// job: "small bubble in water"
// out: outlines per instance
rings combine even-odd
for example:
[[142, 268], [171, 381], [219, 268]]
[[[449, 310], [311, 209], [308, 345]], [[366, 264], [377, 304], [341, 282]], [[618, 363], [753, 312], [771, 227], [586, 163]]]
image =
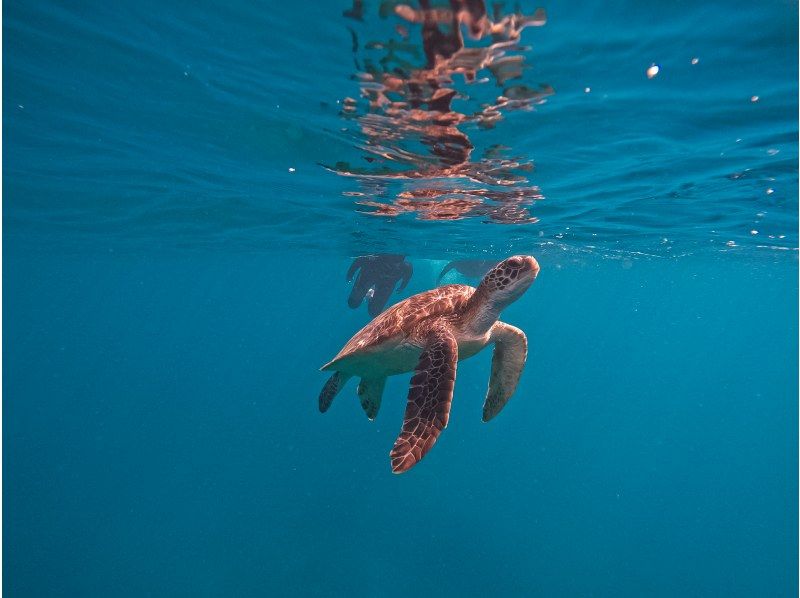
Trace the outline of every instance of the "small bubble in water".
[[589, 87], [585, 87], [584, 91], [585, 93], [589, 93], [591, 92], [591, 88]]
[[730, 247], [735, 247], [736, 245], [736, 243], [732, 240], [729, 241], [725, 244]]
[[758, 233], [758, 231], [756, 230], [751, 230], [750, 233], [752, 235], [757, 235]]
[[769, 187], [766, 191], [767, 194], [770, 195], [774, 193], [774, 189], [770, 188]]
[[292, 173], [295, 172], [296, 169], [292, 167], [290, 167], [289, 166], [288, 171]]
[[771, 156], [775, 155], [779, 153], [779, 149], [771, 148], [767, 150], [766, 153]]
[[653, 64], [647, 69], [646, 74], [649, 79], [650, 79], [654, 78], [659, 72], [660, 68], [657, 64]]
[[698, 64], [699, 62], [699, 58], [695, 57], [694, 56], [691, 60], [691, 64], [694, 65]]
[[758, 95], [753, 95], [752, 97], [751, 95], [750, 101], [754, 103], [759, 101], [759, 99], [760, 99]]

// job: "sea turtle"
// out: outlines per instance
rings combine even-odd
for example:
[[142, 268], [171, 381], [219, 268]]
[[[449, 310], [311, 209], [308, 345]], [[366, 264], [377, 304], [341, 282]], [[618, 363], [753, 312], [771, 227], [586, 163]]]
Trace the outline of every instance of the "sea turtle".
[[458, 361], [471, 357], [491, 342], [495, 345], [488, 391], [483, 408], [483, 421], [488, 421], [498, 414], [515, 390], [527, 356], [527, 339], [522, 330], [498, 320], [500, 312], [524, 293], [538, 275], [539, 265], [532, 256], [512, 256], [499, 263], [486, 274], [477, 288], [460, 284], [447, 285], [412, 296], [389, 308], [352, 337], [333, 360], [320, 369], [333, 372], [319, 396], [319, 410], [327, 411], [334, 397], [352, 376], [359, 377], [358, 393], [362, 407], [371, 421], [375, 418], [380, 406], [387, 376], [413, 371], [402, 429], [390, 453], [392, 472], [401, 473], [413, 467], [430, 450], [448, 421]]
[[348, 305], [353, 309], [358, 308], [366, 297], [368, 302], [368, 312], [373, 318], [381, 313], [398, 282], [400, 282], [397, 292], [401, 292], [409, 282], [413, 272], [413, 268], [403, 255], [382, 254], [376, 255], [360, 256], [353, 261], [347, 273], [347, 280], [351, 281], [358, 271], [355, 282], [348, 300]]

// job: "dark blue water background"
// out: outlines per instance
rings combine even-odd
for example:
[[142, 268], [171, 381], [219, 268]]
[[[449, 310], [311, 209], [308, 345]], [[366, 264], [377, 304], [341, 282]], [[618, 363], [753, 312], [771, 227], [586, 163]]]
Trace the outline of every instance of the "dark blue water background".
[[[536, 164], [528, 179], [545, 197], [526, 206], [537, 222], [501, 224], [484, 214], [446, 222], [416, 212], [392, 217], [361, 214], [357, 192], [388, 206], [413, 183], [391, 180], [379, 187], [325, 170], [320, 164], [363, 163], [357, 127], [340, 113], [343, 98], [360, 96], [349, 27], [363, 40], [391, 36], [391, 23], [369, 2], [364, 23], [343, 17], [340, 3], [5, 3], [3, 17], [3, 285], [3, 588], [11, 596], [420, 596], [794, 596], [797, 591], [797, 4], [793, 2], [626, 3], [551, 2], [546, 26], [524, 30], [527, 83], [551, 85], [556, 92], [530, 111], [508, 112], [494, 129], [464, 124], [476, 156], [498, 144]], [[491, 362], [489, 350], [460, 364], [450, 425], [422, 463], [402, 477], [390, 474], [388, 452], [401, 425], [408, 376], [391, 378], [376, 422], [364, 418], [351, 383], [324, 416], [315, 401], [326, 376], [317, 371], [368, 318], [365, 309], [348, 310], [345, 273], [354, 255], [391, 251], [406, 254], [415, 267], [410, 285], [397, 299], [431, 288], [447, 260], [531, 253], [543, 267], [537, 282], [502, 318], [527, 331], [531, 354], [516, 395], [498, 418], [485, 425], [479, 419]], [[490, 82], [472, 92], [459, 81], [463, 113], [498, 93]], [[644, 72], [654, 62], [662, 69], [652, 80]]]

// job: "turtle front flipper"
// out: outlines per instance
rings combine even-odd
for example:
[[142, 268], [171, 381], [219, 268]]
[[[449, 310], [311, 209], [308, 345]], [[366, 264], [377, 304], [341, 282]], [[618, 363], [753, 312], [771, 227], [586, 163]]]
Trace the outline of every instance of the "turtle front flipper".
[[483, 421], [487, 422], [498, 414], [503, 408], [516, 389], [520, 377], [527, 357], [527, 340], [523, 331], [515, 327], [502, 322], [498, 322], [491, 328], [490, 341], [495, 343], [489, 387], [483, 408]]
[[424, 341], [424, 347], [411, 382], [402, 430], [395, 443], [390, 455], [392, 469], [393, 473], [403, 473], [420, 461], [435, 443], [442, 429], [446, 427], [448, 422], [454, 386], [458, 356], [457, 340], [444, 323], [431, 328]]
[[377, 378], [362, 378], [358, 386], [357, 390], [361, 405], [367, 416], [370, 420], [374, 420], [379, 410], [386, 381], [386, 377], [379, 377]]
[[351, 376], [338, 371], [330, 377], [324, 386], [319, 396], [319, 410], [323, 413], [327, 411], [336, 395], [344, 386]]

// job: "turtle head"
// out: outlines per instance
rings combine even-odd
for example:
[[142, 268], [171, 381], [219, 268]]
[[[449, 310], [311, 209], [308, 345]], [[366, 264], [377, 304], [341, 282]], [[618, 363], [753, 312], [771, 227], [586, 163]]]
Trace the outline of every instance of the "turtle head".
[[480, 284], [488, 300], [495, 308], [502, 309], [518, 299], [529, 287], [538, 275], [540, 268], [536, 259], [531, 256], [519, 255], [507, 258], [488, 271]]

